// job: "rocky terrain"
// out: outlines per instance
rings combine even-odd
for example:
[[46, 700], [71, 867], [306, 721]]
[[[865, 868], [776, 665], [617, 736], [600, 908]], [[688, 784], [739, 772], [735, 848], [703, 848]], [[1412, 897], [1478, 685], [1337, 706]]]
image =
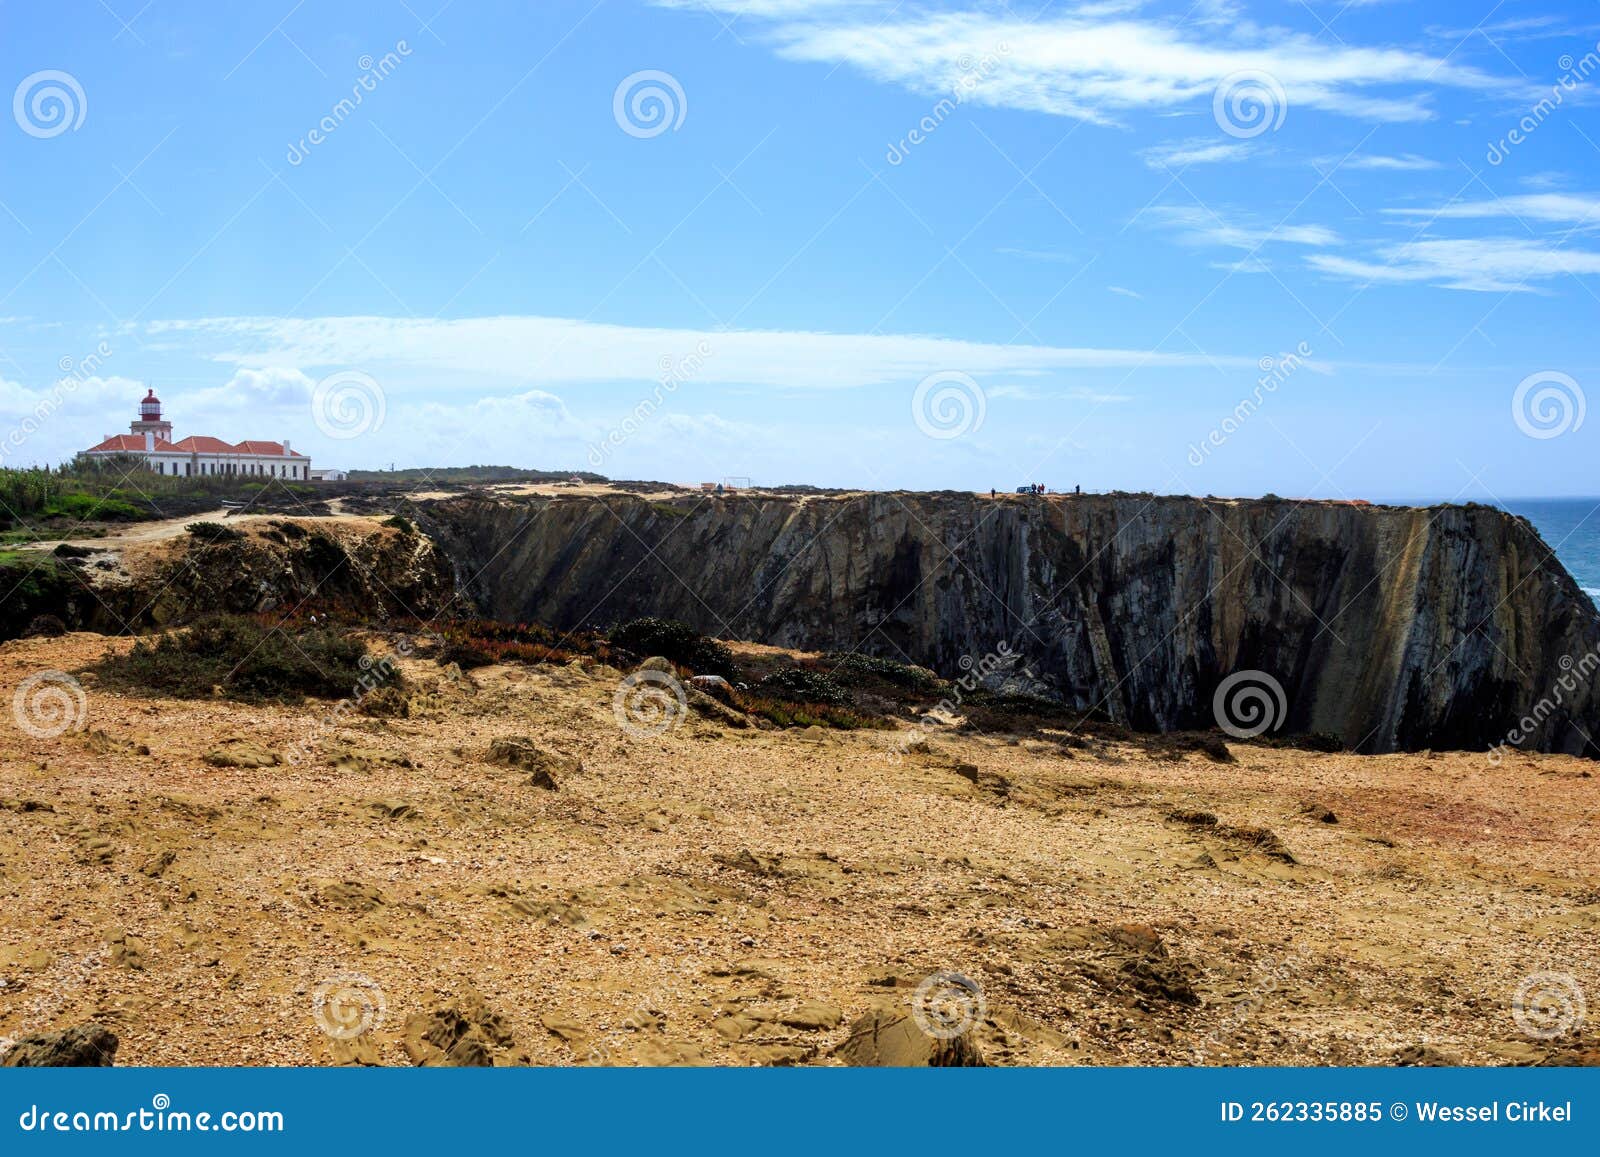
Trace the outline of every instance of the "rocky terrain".
[[21, 636], [41, 614], [57, 619], [68, 627], [114, 635], [140, 632], [214, 613], [287, 611], [306, 604], [324, 611], [346, 609], [381, 622], [393, 617], [433, 617], [449, 606], [455, 596], [451, 568], [432, 542], [403, 519], [351, 516], [291, 519], [273, 516], [226, 517], [219, 511], [210, 519], [178, 518], [122, 530], [111, 536], [34, 547], [26, 557], [31, 569], [24, 581], [9, 580], [0, 592], [0, 639]]
[[1414, 508], [1118, 495], [1034, 497], [880, 493], [825, 497], [643, 497], [614, 494], [462, 497], [422, 504], [421, 520], [451, 558], [459, 588], [490, 617], [596, 628], [649, 613], [683, 620], [712, 635], [806, 649], [854, 650], [927, 666], [947, 676], [1004, 657], [995, 684], [1053, 696], [1131, 727], [1155, 731], [1211, 726], [1218, 687], [1237, 672], [1263, 672], [1281, 685], [1283, 731], [1332, 734], [1353, 750], [1487, 749], [1516, 732], [1515, 747], [1600, 756], [1600, 615], [1528, 522], [1482, 505]]
[[[701, 707], [654, 735], [617, 713], [623, 671], [593, 661], [456, 668], [429, 654], [426, 638], [376, 629], [369, 638], [406, 688], [380, 712], [155, 695], [101, 681], [96, 662], [133, 644], [81, 633], [0, 643], [0, 686], [9, 692], [43, 671], [77, 672], [84, 694], [57, 735], [24, 714], [0, 714], [0, 1038], [0, 1064], [107, 1055], [112, 1033], [117, 1064], [992, 1064], [1573, 1064], [1600, 1058], [1581, 1000], [1600, 992], [1593, 947], [1600, 924], [1600, 796], [1590, 762], [1558, 754], [1325, 754], [1271, 746], [1080, 736], [1048, 728], [970, 731], [949, 711], [893, 730], [770, 729]], [[764, 648], [735, 648], [741, 663], [774, 656]]]

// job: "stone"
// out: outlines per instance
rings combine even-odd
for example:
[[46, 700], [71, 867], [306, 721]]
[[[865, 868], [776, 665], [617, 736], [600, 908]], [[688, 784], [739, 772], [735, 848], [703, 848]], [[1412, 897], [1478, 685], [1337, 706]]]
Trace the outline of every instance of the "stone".
[[923, 1067], [986, 1067], [979, 1048], [970, 1031], [954, 1039], [942, 1040], [926, 1034], [908, 1010], [879, 1008], [870, 1012], [852, 1024], [848, 1039], [833, 1052], [835, 1058], [852, 1067], [918, 1068]]
[[153, 879], [160, 879], [177, 859], [177, 853], [169, 848], [147, 858], [139, 869], [142, 874]]
[[843, 1022], [844, 1014], [841, 1009], [827, 1004], [808, 1002], [793, 1011], [779, 1016], [778, 1021], [781, 1025], [803, 1031], [824, 1031], [833, 1029]]
[[733, 706], [735, 699], [734, 689], [727, 679], [714, 675], [698, 675], [689, 680], [691, 687], [729, 706]]
[[738, 711], [706, 693], [694, 687], [687, 687], [686, 697], [690, 707], [703, 717], [739, 730], [749, 729], [752, 725], [750, 718], [742, 712]]
[[203, 758], [206, 763], [212, 766], [222, 768], [257, 769], [280, 766], [284, 761], [280, 754], [267, 748], [254, 740], [239, 736], [227, 737], [216, 747], [206, 752]]
[[524, 737], [511, 737], [493, 740], [488, 757], [494, 763], [530, 772], [529, 786], [550, 791], [560, 790], [560, 777], [582, 773], [583, 763], [576, 758], [542, 749], [531, 739]]
[[120, 1042], [113, 1032], [101, 1025], [91, 1023], [55, 1032], [47, 1032], [23, 1037], [0, 1057], [0, 1067], [111, 1067]]

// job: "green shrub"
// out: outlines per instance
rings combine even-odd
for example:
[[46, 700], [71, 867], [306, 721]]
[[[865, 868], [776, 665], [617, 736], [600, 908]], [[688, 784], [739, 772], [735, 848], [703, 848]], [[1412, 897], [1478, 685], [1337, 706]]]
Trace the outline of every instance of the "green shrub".
[[609, 636], [611, 645], [642, 658], [663, 657], [698, 674], [719, 675], [733, 682], [738, 676], [732, 652], [724, 645], [699, 633], [684, 623], [656, 618], [643, 618], [614, 629]]
[[119, 498], [74, 492], [61, 494], [50, 500], [40, 513], [43, 518], [67, 518], [76, 521], [96, 520], [101, 521], [138, 521], [148, 516], [138, 507]]
[[801, 728], [815, 726], [843, 730], [862, 730], [866, 729], [893, 730], [896, 724], [886, 718], [867, 715], [847, 708], [820, 703], [797, 703], [787, 700], [740, 694], [737, 698], [737, 707], [748, 715], [765, 719], [783, 728]]
[[298, 702], [308, 697], [335, 699], [353, 696], [371, 665], [364, 643], [329, 630], [280, 628], [246, 616], [219, 616], [151, 640], [140, 639], [126, 655], [109, 655], [95, 668], [102, 679], [133, 691], [187, 698], [209, 697], [218, 686], [225, 694], [238, 699]]
[[849, 705], [851, 698], [844, 686], [826, 674], [808, 669], [796, 667], [775, 672], [760, 681], [756, 689], [757, 694], [799, 703], [818, 704], [840, 707]]
[[381, 526], [395, 529], [408, 536], [415, 533], [415, 526], [410, 520], [403, 516], [396, 514], [382, 521]]
[[240, 541], [245, 536], [239, 531], [215, 522], [198, 521], [187, 525], [186, 531], [197, 540], [211, 545]]
[[851, 652], [824, 654], [819, 661], [821, 665], [830, 669], [835, 679], [855, 683], [877, 679], [908, 690], [930, 691], [942, 685], [940, 679], [927, 669], [873, 656]]

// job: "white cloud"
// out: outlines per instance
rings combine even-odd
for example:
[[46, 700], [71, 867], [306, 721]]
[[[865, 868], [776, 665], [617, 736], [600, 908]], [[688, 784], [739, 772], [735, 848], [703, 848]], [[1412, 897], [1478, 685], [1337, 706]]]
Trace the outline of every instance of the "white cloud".
[[1167, 353], [1139, 349], [1004, 345], [916, 335], [841, 334], [779, 331], [701, 331], [629, 327], [555, 318], [505, 317], [448, 320], [348, 317], [307, 319], [221, 318], [151, 323], [149, 330], [208, 359], [247, 370], [298, 371], [315, 379], [334, 369], [355, 368], [375, 376], [386, 389], [425, 389], [477, 395], [497, 389], [613, 382], [656, 382], [666, 365], [697, 354], [693, 381], [808, 391], [912, 383], [933, 372], [956, 370], [992, 378], [1074, 370], [1189, 367], [1216, 364], [1253, 364], [1250, 359]]
[[1443, 166], [1438, 162], [1416, 154], [1406, 154], [1395, 156], [1372, 154], [1352, 156], [1346, 159], [1332, 158], [1326, 159], [1326, 164], [1339, 164], [1343, 169], [1388, 171], [1427, 171], [1439, 169]]
[[1352, 259], [1330, 254], [1314, 254], [1306, 259], [1313, 267], [1339, 278], [1375, 283], [1427, 283], [1455, 289], [1485, 292], [1533, 292], [1535, 283], [1571, 274], [1581, 276], [1600, 274], [1600, 253], [1560, 248], [1531, 239], [1485, 238], [1477, 239], [1424, 240], [1385, 247], [1377, 251], [1378, 261]]
[[[1164, 20], [1136, 18], [1137, 10], [1122, 5], [1085, 7], [1029, 21], [1008, 13], [948, 11], [910, 3], [870, 6], [715, 0], [670, 0], [667, 6], [767, 18], [770, 37], [780, 55], [791, 60], [853, 66], [870, 77], [925, 95], [949, 92], [966, 77], [971, 102], [1073, 117], [1108, 125], [1129, 110], [1165, 111], [1210, 101], [1220, 82], [1238, 72], [1266, 72], [1282, 86], [1290, 108], [1317, 108], [1371, 120], [1414, 121], [1431, 119], [1427, 91], [1444, 86], [1476, 90], [1510, 90], [1511, 84], [1447, 58], [1391, 46], [1353, 46], [1238, 20], [1220, 34], [1210, 19], [1183, 26]], [[994, 65], [976, 73], [969, 65], [975, 58]]]
[[1211, 209], [1199, 206], [1155, 206], [1143, 214], [1157, 225], [1179, 230], [1179, 240], [1192, 245], [1215, 245], [1250, 250], [1254, 250], [1272, 242], [1322, 247], [1338, 244], [1340, 238], [1332, 230], [1320, 225], [1294, 225], [1283, 223], [1269, 226], [1259, 223], [1241, 223], [1227, 220]]
[[1166, 143], [1141, 150], [1139, 154], [1148, 167], [1155, 169], [1185, 168], [1198, 164], [1241, 161], [1252, 155], [1251, 147], [1241, 141], [1225, 141], [1202, 138]]
[[1521, 194], [1481, 201], [1450, 204], [1434, 208], [1391, 208], [1383, 210], [1388, 215], [1430, 219], [1483, 219], [1502, 218], [1576, 225], [1580, 227], [1600, 224], [1600, 196], [1557, 193]]

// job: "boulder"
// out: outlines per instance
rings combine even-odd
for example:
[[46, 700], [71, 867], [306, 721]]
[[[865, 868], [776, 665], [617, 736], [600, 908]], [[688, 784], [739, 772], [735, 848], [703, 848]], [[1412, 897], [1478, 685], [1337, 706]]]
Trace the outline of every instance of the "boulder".
[[696, 690], [729, 706], [734, 706], [734, 689], [727, 679], [714, 675], [698, 675], [690, 679], [690, 686]]
[[488, 757], [492, 762], [530, 772], [529, 785], [544, 790], [559, 790], [560, 777], [580, 773], [584, 769], [581, 761], [572, 757], [542, 749], [531, 739], [524, 737], [510, 737], [493, 741]]
[[702, 717], [735, 729], [749, 729], [752, 725], [749, 716], [726, 705], [710, 695], [692, 686], [685, 689], [689, 706]]
[[415, 1065], [431, 1067], [494, 1067], [496, 1049], [508, 1049], [515, 1043], [512, 1034], [502, 1018], [488, 1008], [481, 995], [469, 990], [460, 1000], [431, 1014], [415, 1014], [406, 1021], [402, 1046]]
[[952, 1039], [944, 1040], [928, 1035], [918, 1024], [908, 1009], [879, 1008], [870, 1012], [852, 1025], [848, 1039], [834, 1051], [834, 1056], [849, 1066], [907, 1068], [934, 1067], [986, 1067], [971, 1031]]
[[284, 762], [282, 756], [251, 739], [239, 735], [224, 738], [218, 746], [206, 752], [203, 758], [206, 763], [214, 767], [225, 768], [258, 769], [279, 766]]
[[0, 1067], [111, 1067], [120, 1042], [116, 1035], [101, 1025], [91, 1023], [55, 1032], [40, 1033], [21, 1038], [0, 1057]]

